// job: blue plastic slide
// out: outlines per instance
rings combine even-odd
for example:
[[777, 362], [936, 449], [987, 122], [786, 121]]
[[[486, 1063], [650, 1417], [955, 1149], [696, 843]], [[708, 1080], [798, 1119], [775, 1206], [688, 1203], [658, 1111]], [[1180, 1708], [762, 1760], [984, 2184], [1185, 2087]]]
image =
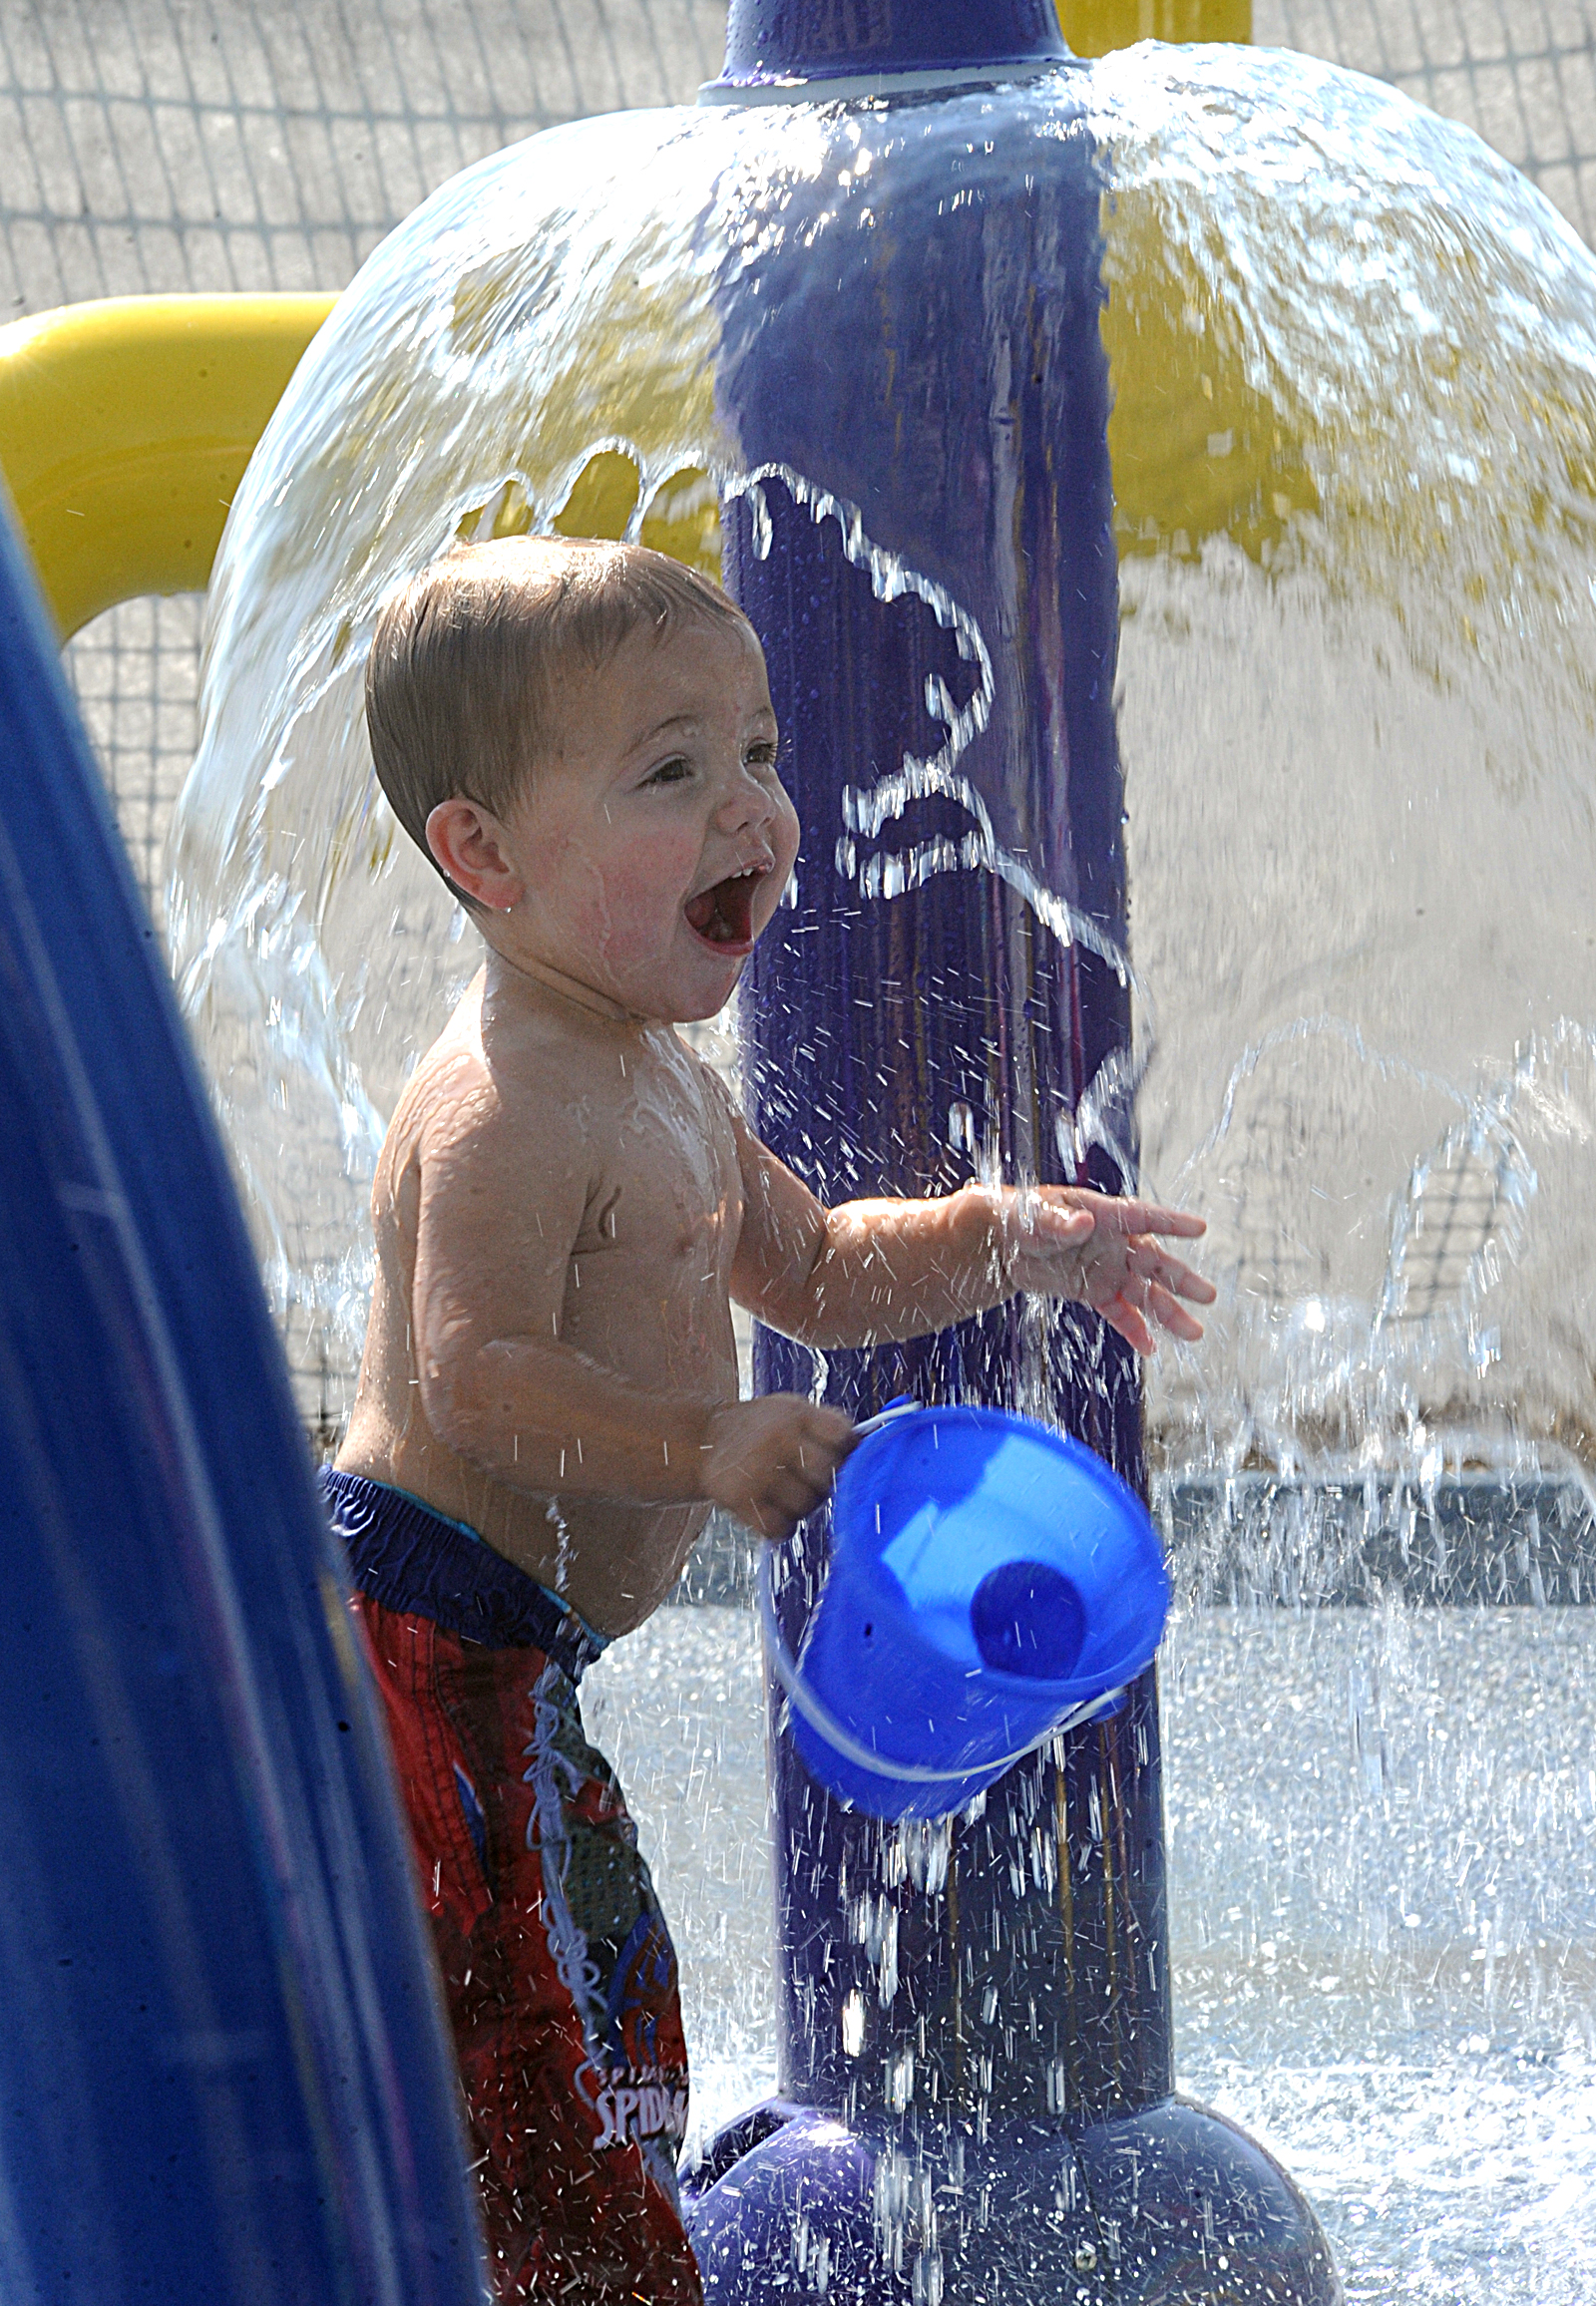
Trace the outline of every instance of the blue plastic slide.
[[0, 516], [0, 2296], [11, 2306], [72, 2298], [84, 2306], [450, 2306], [485, 2295], [450, 2061], [386, 1759], [343, 1610], [341, 1569], [319, 1513], [284, 1366], [213, 1122], [21, 548]]

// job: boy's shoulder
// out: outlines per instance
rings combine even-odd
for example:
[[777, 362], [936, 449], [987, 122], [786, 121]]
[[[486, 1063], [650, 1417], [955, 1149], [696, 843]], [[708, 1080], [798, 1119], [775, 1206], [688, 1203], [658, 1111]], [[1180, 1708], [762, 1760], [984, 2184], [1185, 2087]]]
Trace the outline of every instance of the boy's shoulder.
[[396, 1106], [385, 1146], [386, 1164], [451, 1155], [473, 1144], [486, 1151], [491, 1143], [554, 1157], [566, 1140], [580, 1142], [589, 1158], [614, 1134], [604, 1123], [605, 1107], [613, 1106], [616, 1119], [635, 1108], [641, 1067], [655, 1079], [652, 1095], [717, 1137], [736, 1128], [737, 1104], [724, 1080], [673, 1026], [660, 1021], [638, 1033], [618, 1033], [611, 1021], [556, 1000], [526, 999], [496, 989], [486, 996], [479, 976], [417, 1065]]
[[618, 1103], [628, 1094], [628, 1064], [608, 1022], [532, 988], [530, 997], [515, 985], [488, 985], [480, 973], [419, 1061], [395, 1109], [389, 1139], [402, 1132], [420, 1149], [437, 1149], [466, 1137], [530, 1131], [545, 1139], [592, 1128], [596, 1110], [608, 1098]]
[[525, 1035], [499, 1020], [492, 1030], [485, 1031], [481, 974], [464, 993], [439, 1034], [421, 1055], [396, 1104], [387, 1135], [390, 1153], [402, 1144], [413, 1150], [434, 1150], [503, 1119], [507, 1105], [516, 1105], [524, 1088], [530, 1089], [538, 1067], [522, 1060]]

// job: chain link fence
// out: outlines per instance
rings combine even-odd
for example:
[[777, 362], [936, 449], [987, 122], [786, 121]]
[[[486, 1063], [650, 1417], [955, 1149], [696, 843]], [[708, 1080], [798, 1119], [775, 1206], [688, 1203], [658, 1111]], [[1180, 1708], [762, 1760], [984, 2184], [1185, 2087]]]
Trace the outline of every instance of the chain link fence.
[[450, 175], [504, 144], [590, 113], [688, 100], [720, 66], [725, 0], [3, 0], [0, 20], [0, 298], [14, 313], [90, 297], [137, 292], [339, 289], [388, 229]]

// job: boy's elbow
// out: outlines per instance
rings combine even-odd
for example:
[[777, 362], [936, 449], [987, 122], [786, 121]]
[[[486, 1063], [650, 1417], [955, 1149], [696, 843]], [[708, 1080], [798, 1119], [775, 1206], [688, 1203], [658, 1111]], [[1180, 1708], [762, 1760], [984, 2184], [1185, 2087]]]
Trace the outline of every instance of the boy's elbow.
[[825, 1292], [811, 1272], [798, 1277], [789, 1274], [748, 1288], [732, 1290], [736, 1300], [758, 1323], [800, 1345], [821, 1347], [827, 1345]]
[[456, 1455], [477, 1457], [485, 1427], [480, 1386], [472, 1381], [474, 1372], [458, 1362], [424, 1364], [417, 1381], [421, 1405], [428, 1427], [435, 1438]]
[[837, 1342], [829, 1334], [823, 1321], [810, 1309], [784, 1309], [779, 1313], [762, 1311], [758, 1317], [765, 1326], [791, 1342], [807, 1348], [822, 1350], [835, 1347]]
[[761, 1323], [797, 1345], [815, 1350], [842, 1350], [874, 1342], [855, 1319], [842, 1319], [844, 1309], [827, 1305], [823, 1294], [789, 1298], [748, 1308]]
[[790, 1267], [776, 1287], [765, 1290], [762, 1304], [754, 1310], [761, 1321], [795, 1343], [816, 1349], [840, 1349], [855, 1341], [842, 1333], [851, 1326], [845, 1319], [848, 1291], [834, 1287], [837, 1278], [832, 1259], [831, 1223], [829, 1212], [827, 1224], [811, 1247], [803, 1268]]

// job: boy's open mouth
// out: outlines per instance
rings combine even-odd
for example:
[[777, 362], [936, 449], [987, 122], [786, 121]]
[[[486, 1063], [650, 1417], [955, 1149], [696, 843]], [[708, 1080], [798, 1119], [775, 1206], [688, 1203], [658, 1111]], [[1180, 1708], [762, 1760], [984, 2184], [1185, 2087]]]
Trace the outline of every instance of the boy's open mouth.
[[686, 920], [697, 935], [712, 946], [728, 948], [750, 948], [753, 942], [752, 915], [754, 895], [766, 875], [766, 869], [756, 866], [728, 876], [688, 900], [683, 908]]

